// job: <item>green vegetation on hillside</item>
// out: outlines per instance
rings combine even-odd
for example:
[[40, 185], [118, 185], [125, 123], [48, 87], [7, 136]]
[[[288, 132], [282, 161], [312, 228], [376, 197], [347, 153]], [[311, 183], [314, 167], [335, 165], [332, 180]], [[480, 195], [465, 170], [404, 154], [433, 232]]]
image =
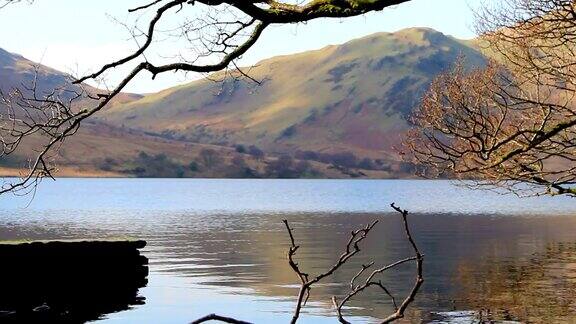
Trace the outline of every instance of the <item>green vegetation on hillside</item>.
[[[54, 159], [63, 167], [76, 169], [80, 173], [88, 171], [106, 172], [110, 175], [148, 177], [376, 177], [402, 177], [410, 175], [411, 166], [401, 162], [394, 149], [408, 126], [407, 118], [434, 77], [451, 66], [462, 54], [470, 66], [484, 64], [484, 57], [474, 48], [475, 43], [458, 40], [429, 29], [413, 28], [393, 33], [379, 33], [336, 46], [329, 46], [319, 50], [267, 59], [249, 70], [252, 77], [263, 81], [261, 86], [248, 79], [225, 78], [220, 82], [201, 80], [143, 97], [123, 93], [115, 103], [84, 125], [79, 134], [72, 138]], [[23, 82], [33, 63], [19, 56], [0, 50], [0, 89], [10, 87], [16, 82]], [[0, 167], [9, 168], [25, 167], [29, 152], [25, 149], [18, 156], [0, 161]], [[66, 75], [41, 66], [44, 77], [39, 81], [51, 85], [49, 81], [62, 80]], [[215, 74], [210, 79], [222, 79], [223, 74]]]
[[[464, 56], [470, 65], [484, 64], [484, 56], [466, 43], [430, 29], [412, 28], [393, 33], [378, 33], [337, 46], [330, 46], [319, 50], [267, 59], [249, 69], [250, 77], [263, 81], [261, 86], [248, 79], [226, 78], [220, 82], [202, 80], [163, 91], [112, 109], [99, 117], [106, 121], [118, 125], [154, 132], [161, 135], [195, 142], [225, 145], [236, 143], [256, 144], [267, 152], [293, 153], [297, 150], [307, 150], [328, 153], [353, 152], [359, 156], [394, 161], [393, 146], [399, 143], [401, 134], [407, 127], [406, 118], [436, 75], [449, 69], [459, 56]], [[210, 79], [221, 79], [221, 74], [215, 74]]]

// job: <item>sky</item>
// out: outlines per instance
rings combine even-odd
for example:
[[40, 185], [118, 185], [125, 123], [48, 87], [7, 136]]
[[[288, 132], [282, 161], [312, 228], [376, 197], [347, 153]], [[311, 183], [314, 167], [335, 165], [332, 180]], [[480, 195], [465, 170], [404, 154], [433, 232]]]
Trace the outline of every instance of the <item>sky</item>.
[[[0, 48], [20, 54], [29, 59], [68, 73], [81, 74], [95, 70], [112, 59], [117, 59], [134, 49], [136, 45], [125, 27], [120, 22], [129, 24], [139, 17], [127, 13], [127, 9], [147, 2], [140, 0], [101, 0], [97, 1], [79, 0], [37, 0], [31, 5], [21, 3], [0, 10]], [[273, 26], [266, 31], [258, 42], [240, 61], [240, 65], [250, 65], [269, 57], [300, 52], [337, 44], [378, 32], [391, 32], [410, 27], [429, 27], [458, 38], [466, 39], [473, 38], [474, 11], [481, 4], [480, 0], [414, 0], [382, 11], [353, 18], [316, 20], [303, 24]], [[198, 75], [169, 73], [152, 80], [149, 75], [141, 75], [124, 90], [137, 93], [150, 93], [197, 79]], [[107, 86], [113, 86], [126, 71], [119, 70], [107, 75]], [[182, 44], [170, 43], [164, 45], [168, 51], [172, 50], [176, 53], [182, 50]]]

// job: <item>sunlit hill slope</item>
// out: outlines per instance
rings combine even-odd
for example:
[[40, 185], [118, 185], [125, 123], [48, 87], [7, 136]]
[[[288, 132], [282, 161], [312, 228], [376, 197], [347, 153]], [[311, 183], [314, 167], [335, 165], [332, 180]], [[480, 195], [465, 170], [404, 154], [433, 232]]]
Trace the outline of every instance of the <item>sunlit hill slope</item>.
[[[412, 28], [393, 33], [380, 33], [314, 51], [271, 58], [243, 70], [260, 84], [246, 78], [234, 78], [235, 72], [214, 74], [209, 78], [144, 96], [123, 93], [113, 104], [85, 124], [78, 135], [70, 139], [56, 157], [64, 175], [161, 176], [174, 177], [361, 177], [382, 178], [411, 176], [397, 158], [394, 150], [408, 126], [409, 115], [435, 76], [449, 69], [460, 56], [469, 65], [482, 65], [485, 57], [468, 43], [430, 29]], [[5, 91], [29, 83], [36, 77], [39, 88], [49, 90], [65, 82], [68, 75], [43, 66], [39, 66], [21, 56], [0, 50], [0, 90]], [[34, 144], [34, 139], [23, 144], [21, 153], [13, 156], [0, 158], [0, 174], [14, 173], [33, 154]], [[258, 146], [250, 152], [249, 146]]]
[[[238, 143], [256, 144], [268, 151], [289, 152], [308, 150], [323, 152], [351, 151], [361, 156], [385, 158], [391, 156], [391, 148], [399, 142], [399, 137], [407, 125], [406, 118], [417, 103], [431, 81], [437, 74], [450, 68], [459, 56], [464, 56], [469, 64], [482, 64], [484, 56], [463, 42], [430, 29], [414, 28], [392, 33], [379, 33], [336, 46], [329, 46], [319, 50], [268, 59], [244, 71], [263, 84], [259, 85], [248, 79], [225, 78], [222, 82], [203, 80], [167, 90], [109, 110], [100, 118], [115, 125], [148, 130], [171, 137], [205, 143], [233, 144]], [[221, 79], [221, 74], [210, 79]]]

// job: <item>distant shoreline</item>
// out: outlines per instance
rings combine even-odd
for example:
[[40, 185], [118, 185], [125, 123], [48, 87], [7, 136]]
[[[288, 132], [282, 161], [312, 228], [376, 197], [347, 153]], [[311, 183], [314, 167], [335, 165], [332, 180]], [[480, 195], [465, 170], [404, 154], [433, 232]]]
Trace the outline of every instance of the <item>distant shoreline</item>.
[[[101, 171], [102, 170], [81, 170], [77, 168], [69, 167], [59, 168], [54, 177], [57, 179], [78, 178], [97, 179], [232, 179], [273, 180], [277, 179], [292, 180], [304, 179], [305, 180], [426, 180], [416, 176], [392, 177], [385, 178], [377, 177], [359, 177], [355, 178], [351, 177], [334, 177], [312, 178], [238, 178], [212, 177], [175, 177], [171, 178], [161, 177], [137, 177], [132, 175], [121, 173]], [[0, 178], [20, 178], [26, 174], [27, 170], [21, 169], [0, 167]]]
[[[55, 178], [133, 178], [132, 176], [124, 174], [113, 172], [109, 172], [97, 170], [81, 170], [77, 168], [68, 167], [58, 168], [58, 170], [56, 173]], [[10, 168], [0, 167], [0, 177], [7, 178], [21, 177], [25, 175], [29, 171], [25, 169]]]

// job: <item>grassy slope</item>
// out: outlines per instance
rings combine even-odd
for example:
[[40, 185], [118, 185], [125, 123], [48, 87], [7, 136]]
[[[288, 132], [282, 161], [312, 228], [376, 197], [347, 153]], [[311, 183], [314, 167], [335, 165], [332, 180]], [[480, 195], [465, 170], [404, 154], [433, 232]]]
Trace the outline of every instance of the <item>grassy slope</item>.
[[[141, 151], [151, 155], [166, 154], [174, 163], [185, 165], [197, 159], [202, 150], [209, 149], [216, 151], [224, 165], [229, 164], [233, 158], [240, 155], [229, 147], [201, 144], [165, 139], [148, 135], [143, 132], [94, 122], [85, 122], [79, 132], [69, 139], [52, 160], [55, 161], [58, 169], [57, 176], [113, 177], [130, 175], [124, 172], [134, 166], [132, 162]], [[8, 92], [15, 88], [30, 84], [36, 77], [39, 92], [48, 91], [68, 83], [68, 75], [30, 61], [19, 55], [10, 53], [0, 49], [0, 90]], [[27, 139], [15, 155], [0, 157], [0, 176], [20, 176], [24, 174], [29, 160], [34, 157], [34, 149], [40, 146], [44, 139], [37, 137]], [[242, 157], [246, 162], [247, 166], [258, 172], [263, 173], [268, 163], [274, 161], [277, 157], [267, 157], [260, 161], [243, 153]], [[327, 177], [340, 178], [347, 176], [325, 164], [312, 162], [313, 167]], [[108, 109], [112, 109], [143, 97], [139, 95], [121, 93]], [[200, 170], [193, 176], [204, 177], [223, 177], [226, 170], [221, 169]], [[118, 165], [107, 171], [100, 169], [105, 158], [113, 158]], [[386, 177], [386, 172], [367, 172], [375, 177]]]
[[[352, 151], [361, 156], [388, 159], [394, 159], [391, 147], [398, 143], [401, 132], [407, 128], [405, 118], [434, 75], [448, 68], [458, 55], [466, 55], [472, 63], [479, 64], [483, 58], [463, 42], [428, 29], [407, 29], [394, 34], [382, 33], [355, 40], [339, 46], [330, 46], [320, 50], [267, 59], [248, 71], [251, 76], [264, 81], [261, 87], [247, 80], [235, 81], [228, 79], [220, 83], [203, 80], [144, 97], [126, 94], [98, 117], [117, 126], [107, 126], [97, 121], [87, 125], [63, 147], [57, 158], [61, 171], [58, 175], [117, 176], [126, 174], [119, 172], [127, 168], [138, 153], [165, 154], [178, 163], [186, 164], [197, 158], [200, 151], [207, 148], [216, 150], [228, 164], [236, 154], [230, 147], [195, 143], [237, 143], [256, 144], [270, 151], [289, 152], [299, 149], [327, 152]], [[33, 63], [21, 57], [0, 50], [0, 88], [4, 89], [31, 80]], [[17, 171], [5, 167], [22, 166], [34, 143], [23, 146], [29, 150], [9, 159], [0, 158], [0, 175], [8, 175]], [[47, 88], [62, 83], [67, 75], [41, 66], [41, 83]], [[325, 164], [312, 162], [313, 166], [327, 177], [340, 178], [347, 176]], [[261, 173], [275, 157], [270, 157], [261, 162], [244, 155], [247, 165]], [[121, 165], [105, 172], [98, 167], [105, 158], [114, 158]], [[185, 138], [186, 141], [170, 140], [148, 135], [138, 129]], [[219, 170], [201, 170], [195, 176], [206, 177], [220, 177], [225, 175]], [[388, 173], [380, 171], [363, 171], [370, 177], [391, 177]]]
[[[10, 53], [0, 48], [0, 91], [7, 93], [16, 88], [23, 90], [25, 88], [30, 88], [32, 84], [36, 84], [38, 93], [40, 94], [53, 91], [53, 90], [70, 84], [70, 76], [64, 73], [31, 61], [18, 54]], [[138, 99], [142, 98], [142, 95], [126, 93], [120, 93], [114, 100], [111, 107], [128, 103]], [[89, 86], [85, 86], [86, 90], [92, 92], [98, 92], [98, 90]], [[67, 87], [73, 89], [75, 87]]]
[[381, 157], [390, 156], [391, 147], [399, 142], [399, 135], [406, 127], [405, 118], [435, 75], [449, 68], [459, 55], [465, 55], [472, 64], [481, 64], [482, 56], [463, 42], [429, 29], [413, 28], [394, 33], [379, 33], [338, 46], [330, 46], [320, 50], [272, 58], [261, 62], [247, 72], [256, 79], [264, 81], [260, 87], [248, 80], [234, 81], [229, 78], [220, 83], [203, 80], [167, 90], [110, 110], [101, 118], [115, 124], [167, 133], [206, 143], [243, 143], [256, 144], [269, 150], [286, 151], [305, 149], [320, 151], [353, 151], [362, 156]]
[[[126, 172], [133, 168], [134, 159], [141, 151], [151, 155], [165, 154], [175, 163], [186, 166], [191, 162], [199, 160], [200, 152], [207, 149], [214, 150], [223, 167], [210, 169], [201, 167], [199, 171], [192, 174], [193, 177], [214, 178], [227, 177], [227, 166], [232, 164], [233, 157], [241, 156], [249, 167], [259, 173], [264, 173], [267, 165], [278, 158], [273, 155], [260, 160], [245, 154], [238, 154], [233, 148], [214, 145], [193, 143], [166, 139], [148, 135], [138, 131], [119, 128], [99, 123], [86, 123], [77, 134], [70, 138], [56, 156], [50, 160], [55, 161], [58, 171], [55, 176], [64, 177], [130, 177], [135, 176]], [[11, 155], [9, 159], [0, 157], [0, 176], [21, 176], [26, 169], [28, 159], [34, 156], [33, 147], [37, 147], [42, 139], [32, 138], [22, 145], [23, 149], [19, 151], [17, 155]], [[313, 168], [322, 173], [323, 177], [334, 178], [348, 178], [349, 176], [322, 163], [311, 162]], [[383, 178], [391, 177], [389, 173], [382, 171], [365, 171], [368, 177]], [[101, 166], [106, 158], [113, 158], [117, 164], [111, 170], [103, 171]]]

